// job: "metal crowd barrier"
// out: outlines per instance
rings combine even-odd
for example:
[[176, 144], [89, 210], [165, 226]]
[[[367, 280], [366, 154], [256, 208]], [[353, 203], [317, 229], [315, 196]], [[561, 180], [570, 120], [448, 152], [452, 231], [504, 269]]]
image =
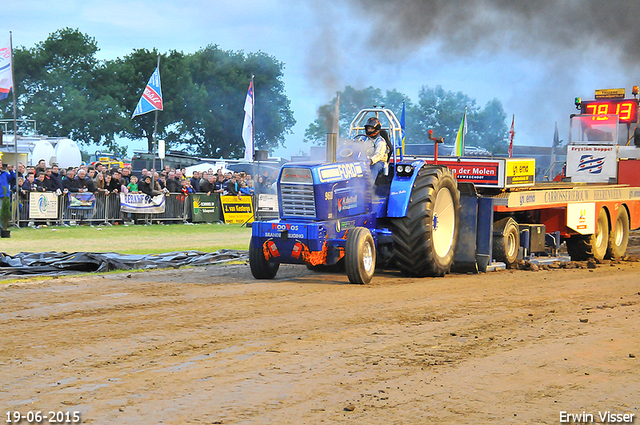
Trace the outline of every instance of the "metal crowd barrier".
[[[29, 217], [30, 203], [29, 197], [20, 196], [19, 210], [14, 212], [14, 223], [20, 227], [25, 227], [31, 224], [35, 225], [48, 224], [54, 225], [91, 224], [113, 224], [117, 222], [127, 222], [131, 221], [144, 223], [169, 222], [185, 222], [191, 220], [191, 210], [188, 197], [181, 193], [172, 193], [165, 197], [165, 212], [156, 214], [123, 213], [120, 209], [120, 195], [111, 193], [107, 195], [98, 191], [95, 195], [95, 201], [92, 208], [75, 208], [69, 205], [69, 197], [65, 194], [57, 196], [58, 206], [57, 218], [46, 218], [35, 219]], [[14, 193], [13, 201], [15, 204], [17, 197]]]
[[[64, 194], [57, 196], [58, 209], [56, 218], [34, 218], [29, 216], [30, 206], [30, 197], [20, 196], [19, 210], [14, 212], [13, 222], [20, 227], [25, 227], [29, 225], [40, 225], [44, 224], [57, 225], [92, 224], [97, 225], [130, 222], [145, 224], [189, 222], [193, 219], [190, 197], [180, 193], [172, 193], [165, 197], [165, 213], [142, 214], [121, 212], [120, 205], [120, 195], [96, 192], [94, 206], [87, 208], [77, 208], [70, 205], [68, 195]], [[278, 218], [277, 196], [273, 195], [252, 195], [252, 201], [255, 220], [272, 220]], [[17, 198], [14, 193], [13, 202], [15, 203]]]

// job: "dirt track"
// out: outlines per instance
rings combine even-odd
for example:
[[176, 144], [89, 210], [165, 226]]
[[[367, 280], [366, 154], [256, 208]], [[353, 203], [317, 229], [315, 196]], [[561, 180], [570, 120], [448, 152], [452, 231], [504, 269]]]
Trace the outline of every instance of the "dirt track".
[[254, 281], [246, 265], [86, 277], [71, 277], [0, 286], [0, 404], [3, 423], [9, 411], [80, 411], [83, 424], [248, 424], [357, 423], [361, 424], [484, 423], [560, 423], [560, 412], [593, 414], [597, 423], [599, 410], [640, 415], [640, 313], [640, 263], [634, 262], [598, 265], [596, 269], [507, 271], [478, 275], [455, 275], [434, 279], [410, 279], [391, 272], [378, 274], [370, 286], [349, 285], [343, 275], [313, 274], [302, 267], [284, 266], [274, 281]]

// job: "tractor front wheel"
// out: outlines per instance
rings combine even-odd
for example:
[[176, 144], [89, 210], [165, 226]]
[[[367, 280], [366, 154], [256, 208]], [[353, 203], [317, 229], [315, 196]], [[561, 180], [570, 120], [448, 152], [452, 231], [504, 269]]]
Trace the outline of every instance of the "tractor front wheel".
[[375, 246], [372, 235], [368, 229], [363, 227], [357, 227], [348, 233], [346, 241], [344, 262], [346, 273], [351, 284], [366, 284], [370, 282], [375, 272], [376, 255]]
[[262, 246], [255, 247], [253, 238], [252, 236], [249, 249], [249, 259], [250, 267], [253, 277], [257, 279], [273, 279], [276, 275], [280, 265], [278, 262], [270, 261], [266, 259], [263, 251]]

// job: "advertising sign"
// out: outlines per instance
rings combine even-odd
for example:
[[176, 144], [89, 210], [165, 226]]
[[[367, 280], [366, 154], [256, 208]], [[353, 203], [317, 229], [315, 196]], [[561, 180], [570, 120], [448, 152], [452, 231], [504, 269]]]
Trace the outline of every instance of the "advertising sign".
[[535, 181], [535, 159], [506, 159], [506, 186], [520, 186], [533, 185]]
[[95, 202], [95, 194], [86, 192], [84, 193], [68, 193], [69, 204], [68, 207], [70, 209], [93, 209]]
[[567, 160], [566, 175], [571, 178], [573, 182], [593, 182], [608, 183], [610, 179], [615, 179], [617, 175], [617, 146], [611, 145], [569, 145], [567, 148]]
[[153, 198], [145, 194], [120, 193], [121, 211], [124, 212], [129, 213], [156, 214], [165, 212], [165, 197], [163, 194], [155, 196]]
[[438, 163], [446, 166], [452, 171], [459, 182], [473, 183], [478, 186], [483, 187], [503, 187], [504, 170], [500, 167], [503, 163], [497, 160], [465, 160], [459, 161], [454, 158], [438, 158]]
[[596, 214], [595, 203], [576, 203], [567, 205], [567, 227], [572, 229], [581, 234], [585, 234], [586, 235], [595, 233]]
[[220, 199], [220, 195], [216, 193], [209, 196], [205, 194], [191, 194], [190, 198], [191, 202], [193, 222], [205, 222], [209, 223], [221, 221]]
[[225, 224], [226, 223], [238, 223], [253, 222], [253, 213], [252, 196], [232, 196], [228, 195], [226, 196], [220, 196], [220, 200]]
[[29, 218], [38, 219], [58, 219], [58, 196], [52, 192], [47, 192], [41, 193], [31, 192], [30, 194], [29, 207]]

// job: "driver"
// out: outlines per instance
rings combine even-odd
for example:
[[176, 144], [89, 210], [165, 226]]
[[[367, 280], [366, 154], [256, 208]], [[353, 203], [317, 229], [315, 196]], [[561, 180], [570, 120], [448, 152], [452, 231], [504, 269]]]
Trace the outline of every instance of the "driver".
[[387, 144], [383, 137], [380, 134], [381, 128], [381, 124], [378, 118], [374, 117], [370, 117], [365, 124], [365, 130], [366, 136], [359, 136], [359, 140], [371, 145], [367, 147], [367, 155], [369, 159], [372, 173], [374, 178], [387, 169], [388, 154], [389, 152]]

